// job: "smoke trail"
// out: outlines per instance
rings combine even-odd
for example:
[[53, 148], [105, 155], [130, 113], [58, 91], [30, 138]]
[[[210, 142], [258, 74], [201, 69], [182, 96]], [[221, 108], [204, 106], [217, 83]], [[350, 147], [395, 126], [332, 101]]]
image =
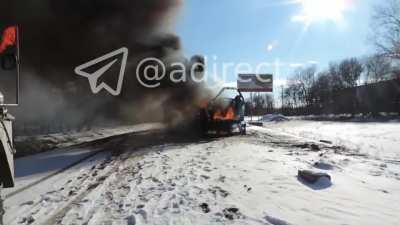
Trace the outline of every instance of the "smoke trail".
[[[17, 24], [21, 27], [22, 89], [21, 106], [14, 111], [20, 124], [33, 122], [52, 125], [59, 122], [61, 126], [79, 127], [107, 120], [132, 121], [145, 121], [165, 118], [171, 116], [177, 118], [192, 113], [203, 89], [199, 86], [190, 82], [183, 84], [174, 84], [164, 79], [159, 89], [146, 89], [138, 84], [135, 74], [137, 62], [146, 57], [155, 57], [166, 61], [173, 60], [188, 62], [182, 55], [180, 39], [173, 33], [175, 18], [182, 4], [181, 0], [84, 0], [80, 1], [64, 0], [7, 0], [0, 4], [0, 28], [10, 24]], [[73, 70], [76, 66], [124, 46], [128, 48], [130, 53], [122, 94], [117, 99], [104, 92], [94, 96], [91, 92], [87, 80], [74, 75]]]

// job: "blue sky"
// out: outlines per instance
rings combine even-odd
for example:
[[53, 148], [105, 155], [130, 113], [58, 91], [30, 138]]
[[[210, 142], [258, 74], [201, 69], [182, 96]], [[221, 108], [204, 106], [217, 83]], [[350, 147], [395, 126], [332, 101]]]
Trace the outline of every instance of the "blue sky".
[[[296, 65], [300, 64], [317, 63], [318, 69], [325, 69], [330, 61], [336, 61], [348, 57], [360, 57], [373, 53], [373, 46], [368, 41], [368, 36], [370, 32], [370, 20], [373, 6], [379, 4], [380, 0], [237, 0], [186, 0], [184, 7], [178, 20], [177, 33], [181, 37], [185, 55], [190, 56], [196, 54], [201, 54], [218, 63], [227, 62], [239, 63], [243, 62], [251, 64], [255, 68], [257, 64], [265, 62], [272, 63], [279, 61], [282, 65], [274, 80], [283, 80], [290, 75]], [[301, 15], [305, 8], [301, 1], [342, 1], [351, 2], [347, 8], [342, 11], [340, 21], [317, 19], [310, 24], [299, 21], [295, 21], [295, 17]], [[228, 75], [227, 82], [235, 81], [237, 75], [232, 73]], [[261, 72], [270, 73], [277, 73], [272, 66]], [[331, 13], [327, 11], [318, 13]], [[327, 16], [317, 14], [321, 17]]]

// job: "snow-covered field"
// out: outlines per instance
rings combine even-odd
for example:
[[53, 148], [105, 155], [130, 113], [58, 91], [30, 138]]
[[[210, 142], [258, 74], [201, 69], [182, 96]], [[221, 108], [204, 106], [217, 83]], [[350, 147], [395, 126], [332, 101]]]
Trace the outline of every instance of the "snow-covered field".
[[379, 123], [375, 122], [331, 122], [295, 120], [274, 123], [264, 123], [265, 127], [273, 130], [292, 134], [301, 137], [316, 140], [325, 140], [331, 142], [335, 145], [343, 146], [380, 159], [396, 159], [400, 160], [400, 122], [383, 122]]
[[[122, 137], [104, 146], [95, 146], [110, 150], [88, 158], [82, 162], [6, 199], [5, 204], [7, 212], [4, 219], [6, 225], [21, 224], [84, 224], [88, 225], [117, 224], [129, 225], [140, 224], [270, 224], [276, 225], [295, 224], [311, 225], [330, 224], [400, 224], [400, 159], [391, 144], [399, 146], [400, 140], [389, 132], [398, 132], [399, 127], [385, 125], [386, 133], [379, 129], [372, 129], [369, 133], [371, 137], [360, 140], [354, 124], [342, 134], [339, 129], [345, 125], [341, 123], [332, 123], [315, 129], [314, 122], [305, 121], [301, 126], [294, 126], [293, 120], [280, 123], [267, 125], [267, 128], [257, 127], [250, 127], [246, 136], [237, 136], [212, 139], [177, 141], [156, 141], [163, 138], [163, 133], [149, 133], [145, 141], [148, 145], [141, 145], [135, 136]], [[309, 184], [298, 178], [297, 173], [299, 169], [309, 169], [328, 173], [332, 178], [332, 183], [319, 182], [315, 184]], [[387, 141], [380, 144], [381, 148], [371, 152], [375, 137]], [[28, 174], [17, 179], [18, 183], [22, 179], [28, 179], [38, 174]], [[354, 148], [345, 141], [353, 141], [359, 148]], [[24, 165], [17, 162], [17, 170], [24, 170]], [[367, 150], [363, 151], [363, 145], [371, 147]], [[333, 143], [321, 143], [322, 139]], [[46, 164], [37, 164], [40, 168]], [[335, 139], [343, 137], [344, 141]], [[378, 152], [381, 154], [366, 154]], [[32, 163], [37, 159], [31, 158]], [[305, 134], [307, 128], [309, 133]]]

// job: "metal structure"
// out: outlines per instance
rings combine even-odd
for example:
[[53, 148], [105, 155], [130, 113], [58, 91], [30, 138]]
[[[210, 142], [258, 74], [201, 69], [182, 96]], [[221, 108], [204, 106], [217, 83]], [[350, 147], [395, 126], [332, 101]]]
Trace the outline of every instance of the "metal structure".
[[2, 107], [0, 110], [0, 183], [3, 188], [7, 188], [14, 187], [14, 163], [13, 158], [15, 151], [13, 140], [12, 126], [12, 122], [14, 119], [7, 111], [6, 107]]
[[9, 73], [13, 74], [14, 70], [16, 80], [15, 84], [16, 96], [16, 102], [11, 104], [5, 103], [5, 96], [0, 92], [0, 225], [3, 224], [3, 215], [4, 213], [1, 193], [1, 189], [14, 187], [15, 182], [14, 179], [14, 155], [16, 151], [14, 147], [12, 124], [14, 118], [8, 113], [7, 106], [18, 106], [19, 102], [19, 72], [20, 74], [19, 65], [19, 51], [18, 26], [11, 26], [6, 28], [0, 42], [0, 76]]
[[[7, 111], [6, 107], [0, 107], [0, 225], [3, 224], [2, 220], [4, 212], [1, 191], [2, 188], [9, 188], [14, 187], [14, 158], [15, 150], [13, 141], [12, 126], [12, 122], [14, 119]], [[2, 95], [0, 92], [0, 102], [2, 99]]]

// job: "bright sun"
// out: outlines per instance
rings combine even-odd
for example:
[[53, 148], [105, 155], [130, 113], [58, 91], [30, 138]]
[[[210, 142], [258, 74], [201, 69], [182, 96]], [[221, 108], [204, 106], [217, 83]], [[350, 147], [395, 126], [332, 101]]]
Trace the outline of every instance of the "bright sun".
[[338, 23], [342, 21], [344, 16], [344, 12], [348, 9], [350, 4], [349, 0], [298, 0], [296, 1], [302, 5], [302, 9], [301, 13], [293, 17], [291, 20], [305, 23], [307, 26], [317, 22], [333, 22]]

